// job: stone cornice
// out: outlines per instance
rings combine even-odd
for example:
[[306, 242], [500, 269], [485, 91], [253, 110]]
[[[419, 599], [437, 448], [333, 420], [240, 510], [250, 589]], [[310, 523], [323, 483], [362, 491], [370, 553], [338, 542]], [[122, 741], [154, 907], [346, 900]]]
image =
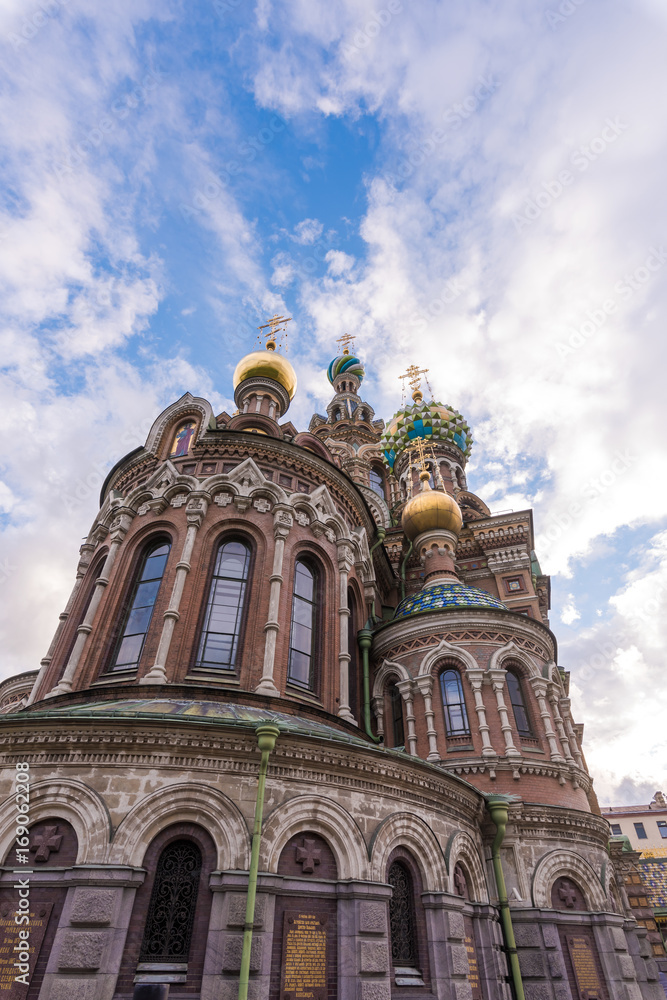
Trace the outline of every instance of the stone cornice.
[[[373, 656], [386, 656], [406, 641], [427, 640], [422, 646], [437, 644], [443, 636], [452, 643], [461, 642], [460, 634], [471, 631], [500, 633], [521, 646], [527, 641], [543, 649], [544, 658], [548, 661], [557, 659], [557, 647], [555, 637], [547, 627], [537, 620], [516, 613], [472, 608], [468, 611], [457, 607], [456, 609], [425, 612], [411, 617], [401, 618], [380, 627], [375, 633], [373, 643]], [[497, 645], [498, 640], [492, 639], [476, 638], [474, 643]]]

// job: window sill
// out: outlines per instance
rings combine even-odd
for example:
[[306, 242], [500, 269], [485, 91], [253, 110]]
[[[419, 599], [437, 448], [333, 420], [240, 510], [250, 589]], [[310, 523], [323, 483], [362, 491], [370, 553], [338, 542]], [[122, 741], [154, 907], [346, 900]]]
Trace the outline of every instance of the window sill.
[[306, 705], [311, 704], [318, 707], [323, 708], [323, 702], [318, 696], [311, 692], [306, 691], [299, 688], [295, 688], [287, 685], [284, 697], [289, 700], [301, 702]]
[[463, 745], [459, 745], [453, 746], [447, 748], [447, 753], [451, 753], [463, 751], [474, 751], [475, 747], [471, 744], [467, 744]]
[[137, 673], [135, 669], [131, 671], [125, 672], [118, 671], [117, 673], [105, 675], [97, 680], [92, 682], [90, 686], [105, 686], [109, 684], [129, 682], [136, 679]]
[[522, 742], [521, 745], [521, 749], [523, 752], [537, 754], [545, 755], [545, 751], [539, 748], [529, 745]]
[[230, 686], [240, 687], [240, 681], [234, 673], [228, 675], [221, 673], [203, 671], [186, 675], [184, 679], [184, 683], [195, 683], [199, 685], [207, 683], [219, 684], [227, 687]]

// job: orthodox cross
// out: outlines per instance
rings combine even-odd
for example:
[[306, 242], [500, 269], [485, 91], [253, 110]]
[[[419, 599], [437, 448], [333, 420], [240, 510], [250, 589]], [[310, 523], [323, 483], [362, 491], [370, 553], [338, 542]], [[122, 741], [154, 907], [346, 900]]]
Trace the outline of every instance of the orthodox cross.
[[35, 853], [35, 861], [40, 862], [47, 862], [51, 852], [56, 853], [59, 851], [63, 839], [63, 835], [58, 834], [58, 825], [44, 827], [43, 833], [37, 837], [36, 842], [30, 846], [30, 851]]
[[275, 313], [268, 322], [258, 327], [259, 330], [263, 332], [260, 334], [266, 338], [266, 345], [267, 349], [274, 350], [276, 345], [276, 337], [285, 333], [285, 327], [288, 322], [292, 321], [292, 317], [279, 316]]
[[467, 898], [467, 885], [465, 877], [459, 866], [457, 865], [454, 872], [454, 881], [457, 894], [462, 897]]
[[577, 898], [576, 892], [569, 882], [564, 881], [558, 891], [560, 899], [564, 901], [567, 908], [573, 908]]
[[341, 345], [341, 349], [343, 354], [350, 354], [350, 345], [353, 345], [355, 340], [355, 336], [347, 333], [337, 339], [335, 342]]
[[313, 873], [316, 866], [320, 864], [321, 860], [321, 850], [315, 847], [315, 841], [312, 839], [305, 838], [302, 846], [296, 846], [295, 857], [296, 862], [302, 865], [302, 870], [304, 874]]
[[426, 374], [430, 369], [420, 369], [415, 364], [408, 366], [408, 367], [405, 373], [399, 376], [402, 382], [403, 388], [405, 390], [405, 380], [408, 380], [408, 383], [414, 394], [420, 390], [421, 382], [422, 381], [421, 376]]

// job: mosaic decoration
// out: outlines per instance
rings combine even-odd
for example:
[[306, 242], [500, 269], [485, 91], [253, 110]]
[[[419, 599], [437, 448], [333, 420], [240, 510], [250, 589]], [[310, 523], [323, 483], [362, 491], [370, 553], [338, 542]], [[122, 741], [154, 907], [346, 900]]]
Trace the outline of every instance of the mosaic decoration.
[[454, 443], [463, 453], [467, 459], [470, 455], [473, 441], [470, 429], [462, 414], [450, 407], [436, 402], [420, 400], [406, 406], [395, 414], [382, 433], [381, 442], [385, 463], [392, 469], [399, 454], [411, 447], [414, 439], [423, 438], [434, 443], [438, 441]]
[[649, 892], [649, 903], [654, 909], [667, 907], [667, 857], [646, 858], [646, 853], [644, 853], [640, 862], [642, 877], [643, 881]]
[[327, 375], [330, 382], [333, 385], [335, 379], [342, 374], [347, 374], [355, 376], [360, 383], [362, 381], [365, 373], [364, 367], [359, 359], [353, 355], [344, 353], [332, 360], [327, 369]]
[[482, 589], [471, 587], [458, 583], [445, 583], [430, 587], [406, 598], [399, 604], [394, 617], [400, 618], [431, 611], [453, 608], [488, 608], [506, 611], [506, 607], [501, 601]]
[[189, 452], [196, 429], [196, 423], [193, 421], [188, 421], [180, 426], [175, 435], [170, 455], [170, 457], [179, 457], [186, 456]]

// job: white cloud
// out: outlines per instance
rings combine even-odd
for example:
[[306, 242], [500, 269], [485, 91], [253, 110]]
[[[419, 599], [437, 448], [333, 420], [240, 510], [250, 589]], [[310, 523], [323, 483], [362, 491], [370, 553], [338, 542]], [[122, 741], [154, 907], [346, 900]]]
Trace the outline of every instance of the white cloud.
[[301, 245], [310, 245], [316, 242], [323, 232], [323, 224], [315, 219], [306, 218], [299, 223], [294, 228], [294, 240]]
[[566, 625], [572, 625], [575, 621], [580, 620], [581, 616], [580, 612], [576, 608], [574, 595], [570, 594], [566, 603], [561, 610], [560, 619], [561, 622]]

